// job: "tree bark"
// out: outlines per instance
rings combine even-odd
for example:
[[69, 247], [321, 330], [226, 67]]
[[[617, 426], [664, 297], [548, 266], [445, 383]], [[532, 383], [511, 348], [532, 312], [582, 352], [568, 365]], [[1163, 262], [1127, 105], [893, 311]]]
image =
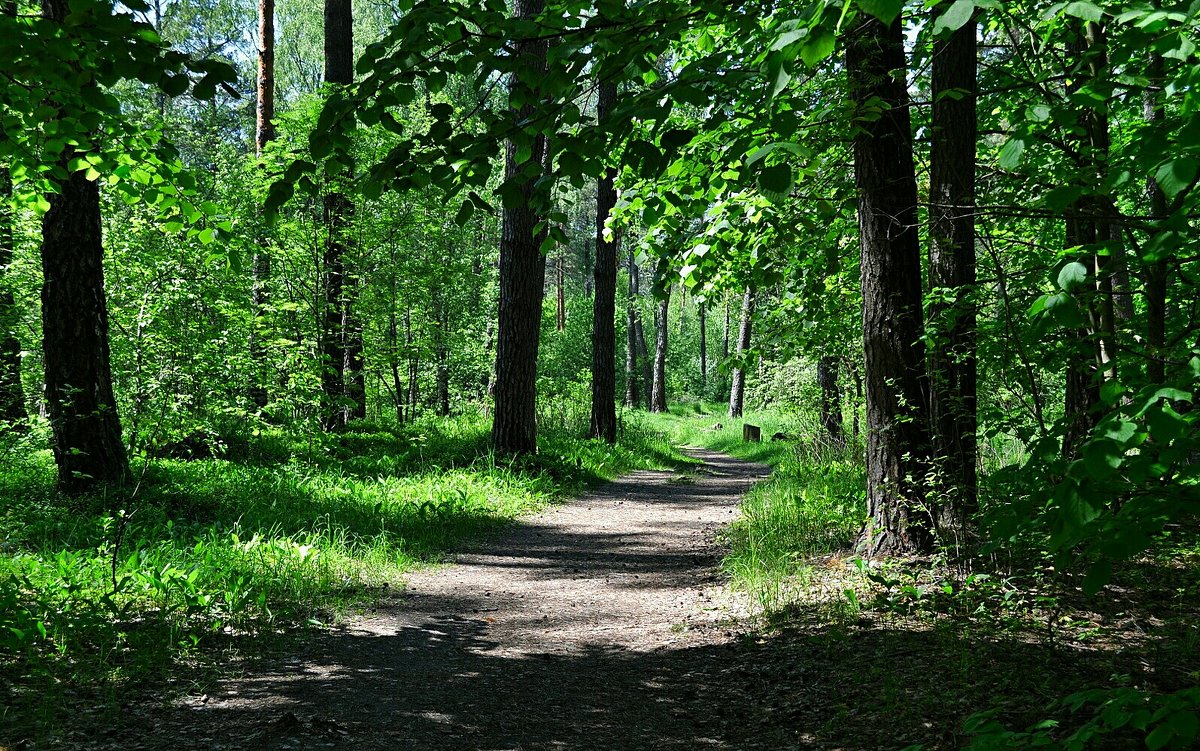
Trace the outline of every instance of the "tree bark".
[[[1112, 299], [1105, 289], [1103, 261], [1094, 248], [1099, 240], [1108, 236], [1108, 210], [1099, 197], [1088, 195], [1075, 201], [1065, 221], [1064, 245], [1068, 249], [1081, 248], [1078, 258], [1088, 269], [1090, 288], [1076, 288], [1074, 295], [1086, 319], [1086, 325], [1074, 333], [1067, 369], [1064, 407], [1065, 431], [1063, 438], [1063, 456], [1074, 459], [1099, 418], [1094, 411], [1100, 400], [1101, 367], [1112, 348]], [[1107, 112], [1099, 107], [1088, 107], [1080, 114], [1084, 132], [1077, 139], [1083, 180], [1088, 184], [1103, 185], [1107, 166], [1109, 142]], [[1103, 33], [1099, 26], [1082, 21], [1068, 43], [1068, 52], [1081, 69], [1067, 89], [1072, 93], [1082, 87], [1086, 79], [1098, 76], [1105, 65]]]
[[[52, 431], [52, 447], [58, 471], [58, 488], [70, 494], [86, 492], [106, 484], [122, 484], [130, 474], [112, 385], [107, 306], [104, 287], [100, 197], [98, 183], [88, 180], [84, 171], [75, 171], [59, 186], [60, 192], [49, 196], [50, 207], [42, 219], [41, 259], [44, 278], [41, 297], [47, 411]], [[70, 12], [66, 0], [44, 0], [43, 13], [48, 19], [62, 24]], [[60, 163], [65, 168], [75, 153], [69, 146]]]
[[667, 396], [665, 380], [666, 376], [666, 359], [668, 343], [668, 322], [670, 285], [663, 285], [662, 296], [657, 306], [655, 319], [656, 345], [653, 363], [651, 395], [650, 412], [663, 413], [667, 412]]
[[[518, 163], [518, 144], [511, 139], [506, 145], [505, 181], [518, 181], [521, 202], [503, 212], [499, 276], [500, 291], [495, 392], [495, 409], [491, 442], [502, 453], [532, 453], [537, 451], [536, 408], [536, 379], [541, 317], [545, 280], [545, 258], [540, 250], [547, 231], [538, 229], [541, 218], [533, 206], [536, 176], [527, 172], [540, 172], [544, 169], [526, 170], [532, 166], [543, 165], [547, 149], [546, 137], [539, 133], [533, 137], [528, 160]], [[526, 60], [525, 67], [533, 77], [539, 76], [546, 67], [547, 43], [543, 40], [528, 40], [516, 43], [515, 55]], [[516, 0], [515, 16], [531, 20], [544, 11], [544, 0]], [[528, 121], [536, 115], [535, 96], [529, 91], [523, 98], [527, 103], [512, 112], [515, 122]], [[533, 88], [537, 83], [514, 75], [510, 79], [510, 92]]]
[[888, 25], [865, 15], [846, 40], [846, 59], [852, 104], [867, 116], [857, 123], [853, 145], [860, 234], [867, 421], [867, 484], [868, 520], [859, 539], [859, 549], [866, 555], [926, 553], [932, 550], [934, 542], [922, 484], [928, 472], [930, 443], [927, 423], [928, 387], [923, 367], [921, 264], [917, 215], [917, 196], [901, 19]]
[[[755, 292], [752, 287], [747, 287], [743, 297], [743, 301], [737, 345], [737, 354], [740, 359], [750, 348], [753, 318], [756, 303]], [[739, 418], [743, 416], [744, 406], [746, 372], [744, 367], [738, 366], [733, 371], [729, 402], [729, 417]]]
[[707, 336], [706, 315], [707, 301], [701, 301], [698, 307], [699, 335], [700, 379], [702, 396], [707, 393], [708, 356], [707, 355]]
[[[1166, 326], [1167, 308], [1166, 301], [1170, 267], [1166, 258], [1145, 262], [1144, 285], [1146, 308], [1147, 379], [1150, 384], [1162, 384], [1166, 379]], [[1147, 71], [1150, 82], [1143, 95], [1143, 116], [1148, 125], [1159, 122], [1163, 119], [1162, 87], [1164, 78], [1163, 59], [1159, 54], [1151, 52]], [[1153, 175], [1148, 180], [1146, 191], [1150, 209], [1150, 217], [1155, 222], [1152, 232], [1156, 234], [1162, 231], [1162, 225], [1168, 218], [1168, 199]]]
[[566, 327], [565, 283], [565, 258], [561, 251], [556, 260], [556, 330], [560, 332], [564, 331]]
[[[349, 224], [354, 205], [336, 185], [346, 175], [334, 174], [328, 177], [336, 184], [326, 194], [323, 201], [324, 221], [327, 232], [324, 254], [323, 279], [324, 314], [322, 322], [319, 351], [322, 370], [322, 389], [326, 405], [322, 424], [328, 431], [344, 425], [348, 411], [344, 403], [346, 392], [346, 369], [348, 362], [344, 324], [350, 320], [348, 309], [346, 274], [346, 258], [350, 241]], [[324, 45], [325, 63], [324, 78], [326, 83], [345, 86], [353, 83], [353, 20], [350, 0], [324, 0]]]
[[[262, 341], [262, 330], [269, 301], [268, 283], [271, 268], [268, 239], [260, 236], [251, 264], [251, 305], [253, 317], [249, 343], [251, 359], [254, 366], [248, 391], [251, 403], [260, 410], [267, 406], [269, 396], [264, 378], [266, 354]], [[257, 62], [257, 91], [255, 152], [260, 161], [268, 143], [274, 139], [274, 50], [274, 0], [259, 0], [258, 13], [259, 46]]]
[[935, 295], [929, 314], [931, 332], [929, 358], [931, 422], [939, 507], [934, 511], [939, 531], [961, 539], [969, 517], [977, 507], [976, 440], [977, 368], [975, 294], [976, 279], [974, 214], [975, 202], [977, 115], [977, 24], [973, 18], [945, 39], [934, 42], [932, 72], [932, 137], [930, 157], [929, 264], [931, 287], [947, 290], [945, 297]]
[[343, 353], [343, 405], [342, 425], [366, 418], [366, 401], [363, 344], [363, 327], [356, 308], [361, 281], [356, 278], [345, 279], [341, 326]]
[[[612, 443], [616, 442], [615, 301], [618, 251], [615, 242], [604, 238], [604, 224], [616, 203], [615, 168], [608, 168], [597, 182], [596, 221], [596, 257], [593, 271], [594, 279], [592, 341], [592, 397], [589, 435]], [[606, 121], [616, 103], [617, 85], [612, 81], [602, 81], [598, 88], [598, 120], [602, 124]]]
[[817, 379], [821, 394], [821, 422], [827, 438], [833, 446], [840, 448], [844, 446], [844, 439], [841, 398], [838, 382], [838, 366], [837, 361], [833, 356], [824, 355], [819, 358], [817, 365]]
[[626, 334], [626, 380], [625, 403], [626, 407], [635, 408], [642, 406], [640, 397], [639, 380], [642, 376], [638, 364], [639, 360], [637, 324], [640, 318], [637, 313], [637, 298], [639, 282], [639, 274], [636, 262], [636, 250], [631, 246], [628, 256], [628, 296], [626, 302], [627, 329]]

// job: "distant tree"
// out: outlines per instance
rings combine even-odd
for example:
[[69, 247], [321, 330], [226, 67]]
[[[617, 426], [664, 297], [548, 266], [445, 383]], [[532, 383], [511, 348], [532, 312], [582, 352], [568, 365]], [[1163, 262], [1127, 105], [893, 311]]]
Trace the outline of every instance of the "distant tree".
[[671, 285], [668, 280], [669, 266], [665, 259], [659, 260], [655, 276], [655, 285], [659, 300], [656, 308], [655, 323], [655, 350], [649, 408], [651, 412], [664, 413], [668, 411], [666, 381], [666, 376], [668, 341], [668, 320]]
[[821, 422], [826, 437], [835, 447], [842, 447], [845, 442], [843, 427], [843, 421], [841, 397], [838, 380], [838, 363], [835, 357], [823, 354], [817, 361], [817, 379], [821, 394], [820, 412]]
[[[612, 443], [616, 442], [615, 303], [618, 250], [614, 239], [606, 239], [604, 225], [616, 203], [615, 178], [617, 169], [609, 167], [598, 180], [596, 208], [596, 252], [595, 256], [592, 339], [592, 379], [590, 435]], [[601, 82], [598, 87], [598, 119], [602, 123], [609, 117], [617, 98], [617, 84], [611, 80]]]
[[[751, 286], [744, 291], [737, 345], [737, 354], [740, 359], [750, 348], [753, 322], [756, 304], [756, 292]], [[746, 375], [744, 367], [738, 365], [733, 371], [729, 402], [729, 417], [741, 418], [743, 414], [745, 391], [745, 381]]]

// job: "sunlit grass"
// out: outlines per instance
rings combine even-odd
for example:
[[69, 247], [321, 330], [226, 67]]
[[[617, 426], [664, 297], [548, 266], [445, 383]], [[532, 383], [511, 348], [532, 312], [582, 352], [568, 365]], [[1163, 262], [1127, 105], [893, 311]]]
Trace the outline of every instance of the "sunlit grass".
[[[813, 559], [851, 546], [865, 516], [865, 476], [860, 447], [849, 441], [846, 447], [835, 446], [823, 438], [815, 416], [771, 411], [748, 412], [742, 419], [728, 419], [723, 405], [684, 405], [668, 415], [652, 415], [649, 423], [684, 444], [700, 446], [772, 466], [772, 477], [754, 486], [742, 502], [740, 515], [725, 531], [730, 548], [723, 564], [736, 586], [747, 592], [767, 616], [787, 608], [805, 588]], [[762, 430], [762, 443], [744, 442], [742, 423], [758, 425]], [[778, 433], [783, 435], [781, 440], [770, 440]]]
[[233, 634], [267, 634], [305, 624], [331, 622], [348, 610], [374, 601], [416, 566], [438, 562], [463, 541], [495, 532], [513, 520], [634, 468], [669, 466], [684, 462], [665, 436], [627, 418], [619, 445], [580, 439], [581, 427], [562, 423], [543, 432], [538, 456], [522, 458], [497, 456], [487, 448], [488, 421], [476, 416], [418, 422], [398, 428], [365, 425], [344, 434], [294, 433], [271, 427], [220, 437], [218, 457], [197, 460], [155, 459], [135, 461], [136, 490], [72, 500], [56, 493], [50, 452], [30, 438], [11, 437], [0, 485], [0, 674], [28, 687], [132, 677], [164, 668], [180, 655], [201, 653], [208, 642]]

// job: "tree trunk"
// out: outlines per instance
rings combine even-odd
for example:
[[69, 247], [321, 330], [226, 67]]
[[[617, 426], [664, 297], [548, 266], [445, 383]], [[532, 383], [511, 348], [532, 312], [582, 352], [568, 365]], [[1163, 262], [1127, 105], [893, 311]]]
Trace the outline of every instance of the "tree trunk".
[[841, 398], [838, 382], [838, 369], [837, 360], [831, 356], [824, 355], [819, 358], [817, 365], [817, 379], [821, 394], [821, 423], [827, 437], [831, 444], [839, 448], [844, 447], [844, 440]]
[[[344, 324], [349, 320], [347, 293], [345, 274], [346, 257], [350, 240], [349, 223], [354, 205], [336, 186], [326, 194], [323, 201], [324, 221], [327, 232], [324, 257], [324, 312], [320, 341], [320, 355], [322, 371], [322, 390], [326, 401], [322, 425], [327, 429], [334, 429], [344, 424], [347, 412], [342, 403], [345, 398], [347, 356]], [[325, 82], [340, 85], [350, 85], [353, 81], [353, 20], [350, 0], [324, 0], [324, 24]], [[331, 175], [333, 182], [343, 179], [346, 175]]]
[[366, 419], [366, 403], [362, 323], [357, 314], [356, 307], [358, 292], [361, 282], [356, 279], [347, 279], [345, 287], [346, 298], [343, 303], [341, 328], [343, 339], [343, 410], [342, 425], [354, 420]]
[[865, 14], [846, 40], [846, 60], [852, 101], [859, 111], [871, 113], [857, 123], [853, 143], [860, 234], [867, 419], [867, 482], [868, 520], [860, 536], [859, 549], [866, 555], [922, 553], [932, 551], [934, 540], [925, 506], [924, 479], [928, 474], [930, 442], [926, 420], [928, 401], [922, 335], [922, 294], [916, 184], [901, 19], [887, 25]]
[[[105, 484], [121, 484], [128, 479], [129, 471], [112, 385], [108, 331], [107, 305], [104, 288], [100, 197], [98, 184], [87, 179], [84, 171], [74, 171], [59, 187], [61, 192], [48, 196], [50, 207], [42, 219], [41, 257], [44, 281], [41, 293], [47, 412], [52, 430], [52, 447], [58, 471], [58, 488], [70, 494], [86, 492]], [[42, 11], [48, 19], [62, 24], [70, 13], [66, 0], [45, 0]], [[68, 146], [59, 164], [65, 169], [76, 153]]]
[[639, 359], [641, 363], [642, 390], [645, 408], [649, 409], [653, 386], [653, 362], [648, 347], [642, 318], [639, 313], [635, 321], [635, 340]]
[[[262, 341], [262, 330], [269, 301], [267, 284], [270, 276], [269, 240], [265, 237], [258, 237], [258, 244], [251, 263], [252, 284], [251, 293], [252, 320], [249, 345], [251, 358], [254, 365], [248, 392], [251, 403], [260, 411], [268, 404], [268, 395], [264, 375], [266, 368], [266, 353]], [[255, 154], [261, 160], [265, 146], [276, 137], [273, 124], [274, 115], [274, 0], [258, 0], [259, 42], [257, 73], [257, 96]]]
[[949, 290], [945, 298], [936, 294], [933, 299], [950, 301], [930, 305], [931, 343], [928, 362], [930, 381], [931, 423], [939, 506], [934, 513], [939, 529], [961, 539], [969, 516], [977, 508], [976, 449], [976, 394], [977, 374], [975, 292], [976, 279], [974, 222], [976, 162], [977, 24], [973, 18], [945, 39], [934, 42], [932, 76], [933, 103], [930, 154], [929, 263], [931, 287]]
[[707, 355], [707, 336], [706, 315], [707, 301], [701, 301], [698, 307], [699, 338], [700, 375], [701, 391], [702, 399], [707, 392], [708, 356]]
[[437, 414], [444, 417], [450, 415], [449, 378], [448, 353], [447, 339], [449, 322], [449, 312], [444, 300], [441, 289], [435, 289], [432, 296], [433, 300], [433, 311], [435, 319], [434, 346], [436, 387], [438, 407]]
[[[1067, 368], [1064, 413], [1066, 426], [1063, 438], [1063, 455], [1069, 459], [1077, 458], [1080, 446], [1085, 442], [1097, 420], [1095, 409], [1100, 401], [1101, 368], [1111, 347], [1112, 299], [1104, 300], [1105, 285], [1101, 279], [1103, 263], [1095, 248], [1097, 241], [1108, 236], [1107, 208], [1097, 196], [1087, 195], [1075, 201], [1065, 222], [1064, 247], [1082, 249], [1077, 259], [1088, 268], [1090, 288], [1076, 288], [1074, 295], [1088, 323], [1074, 334]], [[1087, 184], [1103, 185], [1107, 166], [1109, 140], [1107, 112], [1101, 108], [1088, 107], [1080, 114], [1084, 132], [1077, 140], [1083, 179]], [[1082, 87], [1087, 78], [1097, 78], [1105, 64], [1103, 33], [1099, 26], [1081, 21], [1068, 44], [1069, 52], [1081, 69], [1067, 88], [1072, 93]]]
[[629, 288], [626, 303], [627, 324], [626, 339], [626, 382], [625, 405], [630, 408], [642, 406], [640, 397], [639, 380], [642, 376], [638, 364], [639, 360], [637, 323], [639, 319], [637, 312], [637, 297], [639, 283], [635, 249], [631, 246], [628, 257], [628, 272]]
[[[537, 448], [536, 413], [536, 380], [541, 316], [545, 279], [545, 258], [540, 249], [547, 232], [537, 226], [543, 221], [533, 207], [536, 176], [520, 177], [529, 165], [542, 165], [547, 151], [546, 136], [539, 134], [533, 137], [526, 160], [518, 163], [519, 144], [511, 139], [506, 145], [505, 180], [520, 180], [518, 188], [521, 199], [517, 205], [504, 209], [500, 247], [498, 332], [494, 416], [491, 440], [498, 451], [506, 453], [534, 453]], [[536, 115], [536, 95], [530, 90], [539, 82], [523, 80], [515, 74], [510, 79], [510, 97], [528, 102], [511, 113], [516, 122], [528, 121]], [[541, 40], [517, 42], [515, 54], [527, 61], [524, 67], [536, 80], [546, 67], [547, 43]], [[515, 16], [531, 20], [544, 11], [544, 0], [516, 0]], [[521, 96], [513, 96], [520, 90], [525, 90]]]
[[[616, 442], [615, 375], [615, 304], [617, 265], [617, 248], [615, 242], [607, 240], [604, 235], [605, 222], [616, 203], [615, 168], [610, 168], [598, 179], [596, 209], [596, 257], [594, 267], [593, 321], [592, 330], [592, 388], [591, 417], [589, 435], [612, 443]], [[614, 81], [602, 81], [598, 88], [598, 121], [602, 124], [606, 121], [616, 103], [617, 87]]]
[[[15, 216], [10, 203], [13, 193], [13, 184], [8, 165], [0, 165], [0, 421], [11, 427], [21, 423], [26, 417], [24, 392], [21, 377], [21, 347], [16, 335], [19, 316], [13, 293], [7, 280], [15, 252], [15, 239], [14, 234]], [[16, 2], [6, 0], [0, 7], [6, 16], [16, 17]]]
[[657, 307], [655, 316], [656, 346], [653, 364], [650, 411], [657, 413], [667, 413], [667, 397], [665, 381], [666, 375], [666, 359], [668, 343], [668, 322], [670, 285], [663, 285], [662, 296]]
[[[1170, 268], [1167, 259], [1163, 258], [1145, 262], [1144, 283], [1146, 306], [1147, 379], [1150, 384], [1162, 384], [1166, 379], [1166, 300]], [[1162, 89], [1164, 77], [1162, 56], [1151, 51], [1148, 69], [1149, 85], [1143, 94], [1143, 116], [1148, 125], [1159, 122], [1163, 119]], [[1168, 205], [1166, 195], [1152, 175], [1147, 182], [1147, 195], [1150, 206], [1150, 217], [1154, 223], [1152, 233], [1161, 232], [1168, 217]]]
[[[747, 287], [743, 297], [743, 301], [737, 345], [737, 354], [740, 358], [749, 350], [751, 340], [752, 324], [756, 301], [755, 292], [752, 287]], [[745, 381], [746, 375], [744, 367], [739, 366], [733, 370], [729, 404], [729, 417], [739, 418], [743, 416], [745, 391]]]
[[565, 258], [561, 251], [556, 260], [556, 330], [560, 332], [565, 331], [566, 325], [565, 284]]

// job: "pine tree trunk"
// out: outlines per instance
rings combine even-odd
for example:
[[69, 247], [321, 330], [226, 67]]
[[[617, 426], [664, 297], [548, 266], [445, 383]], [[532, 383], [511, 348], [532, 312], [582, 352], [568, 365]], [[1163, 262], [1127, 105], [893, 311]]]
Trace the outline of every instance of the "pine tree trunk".
[[976, 280], [974, 211], [975, 207], [976, 148], [977, 36], [976, 22], [973, 18], [945, 39], [934, 42], [932, 73], [933, 100], [930, 162], [929, 263], [931, 287], [948, 289], [949, 304], [931, 304], [929, 313], [932, 333], [928, 364], [930, 380], [931, 422], [939, 505], [935, 512], [939, 530], [961, 539], [969, 517], [977, 507], [976, 450], [976, 392], [977, 376], [975, 290]]
[[[48, 196], [50, 207], [42, 219], [41, 257], [44, 281], [41, 293], [47, 412], [52, 431], [52, 447], [58, 471], [58, 487], [69, 494], [86, 492], [105, 484], [121, 484], [129, 478], [129, 469], [112, 384], [108, 331], [107, 305], [104, 288], [100, 198], [98, 183], [87, 180], [84, 171], [75, 171], [60, 186], [60, 193]], [[46, 18], [62, 24], [70, 12], [66, 0], [44, 0], [43, 11]], [[75, 152], [68, 147], [60, 164], [65, 168]]]
[[[545, 281], [545, 258], [540, 249], [547, 232], [538, 229], [541, 218], [533, 207], [536, 178], [524, 178], [518, 187], [521, 198], [520, 204], [504, 210], [500, 248], [498, 331], [494, 415], [491, 442], [502, 453], [534, 453], [537, 449], [536, 411], [536, 379], [542, 305]], [[519, 145], [511, 139], [506, 145], [505, 180], [516, 180], [530, 162], [540, 166], [544, 161], [547, 149], [546, 136], [539, 134], [533, 138], [527, 162], [518, 162]], [[545, 67], [547, 45], [545, 41], [523, 41], [516, 44], [515, 54], [525, 59], [530, 74], [536, 77]], [[544, 0], [516, 0], [515, 16], [531, 20], [544, 10]], [[530, 94], [520, 97], [528, 102], [512, 113], [515, 121], [526, 121], [536, 116], [535, 95]], [[510, 80], [510, 92], [532, 88], [538, 82], [522, 80], [514, 75]]]
[[[268, 238], [260, 236], [251, 264], [252, 283], [251, 296], [252, 319], [249, 345], [251, 360], [254, 365], [248, 392], [251, 403], [261, 411], [268, 403], [268, 394], [264, 378], [266, 367], [266, 353], [262, 341], [262, 331], [269, 302], [268, 284], [271, 269]], [[261, 160], [266, 145], [275, 138], [273, 122], [274, 116], [274, 0], [258, 0], [259, 44], [257, 70], [257, 90], [255, 155]]]
[[[750, 347], [752, 328], [752, 323], [755, 307], [755, 291], [748, 286], [743, 296], [743, 300], [737, 345], [737, 354], [740, 358]], [[729, 404], [729, 417], [742, 418], [744, 409], [745, 387], [746, 373], [744, 368], [739, 366], [733, 370]]]
[[841, 396], [838, 384], [838, 366], [837, 361], [833, 356], [824, 355], [819, 358], [817, 365], [817, 379], [821, 394], [821, 422], [827, 438], [833, 446], [840, 448], [844, 446], [844, 441]]
[[[615, 361], [615, 304], [617, 265], [617, 248], [615, 242], [607, 240], [604, 235], [604, 224], [616, 203], [615, 179], [617, 170], [609, 167], [598, 181], [596, 208], [596, 256], [594, 268], [594, 285], [592, 339], [592, 388], [591, 415], [589, 435], [612, 443], [616, 441], [616, 423], [615, 394], [616, 384]], [[602, 125], [609, 116], [617, 98], [616, 82], [602, 81], [598, 87], [598, 120]]]
[[860, 537], [859, 548], [865, 555], [925, 553], [933, 549], [934, 539], [925, 506], [924, 479], [928, 474], [930, 442], [926, 419], [928, 403], [922, 335], [922, 294], [916, 187], [901, 19], [887, 25], [871, 17], [861, 16], [857, 27], [847, 36], [846, 59], [852, 103], [861, 111], [869, 106], [872, 114], [858, 122], [853, 145], [860, 233], [867, 420], [867, 481], [868, 520]]

